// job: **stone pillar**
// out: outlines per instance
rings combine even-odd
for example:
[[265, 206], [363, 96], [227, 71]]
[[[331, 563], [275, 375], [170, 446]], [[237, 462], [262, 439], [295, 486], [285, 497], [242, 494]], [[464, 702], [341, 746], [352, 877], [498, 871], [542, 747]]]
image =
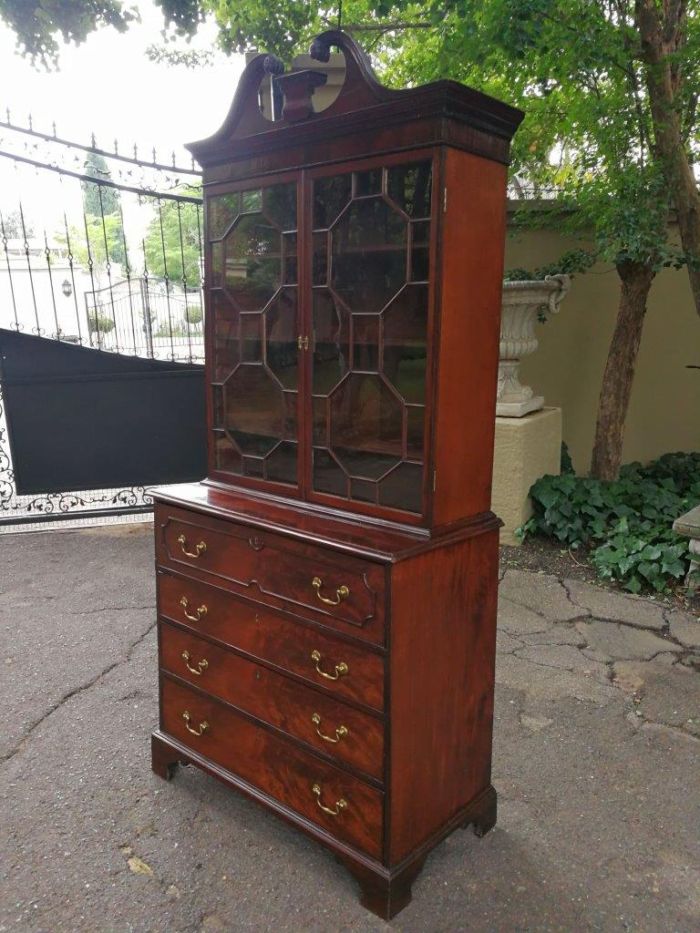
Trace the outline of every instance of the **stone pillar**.
[[522, 417], [496, 417], [494, 463], [492, 494], [492, 509], [504, 523], [500, 537], [500, 544], [520, 544], [513, 532], [531, 516], [533, 509], [528, 493], [533, 483], [545, 474], [558, 475], [560, 471], [560, 456], [562, 437], [562, 412], [560, 408], [545, 408]]

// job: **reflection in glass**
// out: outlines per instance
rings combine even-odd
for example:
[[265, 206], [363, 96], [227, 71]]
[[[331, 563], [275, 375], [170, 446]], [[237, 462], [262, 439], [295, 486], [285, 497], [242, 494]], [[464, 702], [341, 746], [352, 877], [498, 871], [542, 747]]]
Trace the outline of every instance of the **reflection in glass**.
[[353, 370], [376, 371], [379, 366], [379, 335], [381, 316], [377, 315], [364, 315], [356, 314], [352, 316], [353, 338]]
[[206, 202], [208, 238], [212, 240], [220, 238], [226, 231], [238, 214], [240, 209], [240, 193], [235, 192], [222, 195], [209, 197]]
[[394, 202], [412, 218], [429, 218], [431, 209], [432, 165], [431, 160], [418, 163], [393, 166], [387, 169], [387, 193]]
[[[341, 461], [348, 463], [348, 468], [352, 475], [376, 478], [388, 469], [385, 457], [402, 458], [402, 406], [400, 401], [378, 375], [351, 373], [331, 394], [331, 423], [330, 432], [331, 446]], [[361, 454], [356, 464], [362, 464], [362, 470], [350, 469], [356, 452]], [[376, 460], [376, 467], [371, 464]]]
[[421, 513], [423, 470], [423, 465], [403, 462], [379, 484], [379, 504], [416, 513]]
[[223, 292], [211, 290], [210, 295], [214, 324], [213, 359], [214, 379], [221, 382], [228, 377], [240, 360], [239, 325], [239, 313], [226, 298]]
[[330, 226], [350, 200], [351, 190], [351, 174], [347, 174], [318, 179], [314, 183], [314, 210], [313, 225], [314, 229], [324, 229]]
[[353, 202], [332, 230], [332, 267], [331, 284], [352, 311], [367, 313], [380, 311], [406, 280], [406, 224], [403, 218], [380, 197]]
[[290, 484], [296, 482], [297, 448], [297, 444], [290, 442], [281, 442], [265, 460], [265, 475], [268, 480]]
[[427, 285], [408, 285], [387, 308], [383, 315], [383, 371], [402, 397], [408, 402], [421, 403], [425, 401], [425, 380], [426, 376], [428, 289]]
[[296, 185], [292, 183], [274, 185], [264, 189], [263, 194], [263, 213], [283, 231], [295, 230], [297, 225], [296, 218], [297, 198]]
[[354, 184], [353, 197], [361, 197], [376, 194], [380, 194], [382, 189], [382, 179], [383, 173], [381, 168], [377, 168], [366, 171], [354, 173], [353, 180]]
[[349, 363], [349, 322], [347, 312], [336, 303], [328, 290], [313, 290], [313, 394], [327, 394], [347, 370]]
[[225, 282], [227, 289], [242, 311], [262, 310], [279, 286], [281, 273], [281, 251], [280, 234], [261, 214], [243, 215], [226, 238]]
[[268, 366], [286, 389], [297, 389], [298, 379], [297, 315], [296, 306], [296, 289], [283, 289], [268, 307], [264, 313], [266, 325], [266, 361]]
[[326, 450], [314, 448], [313, 453], [313, 474], [314, 488], [320, 492], [346, 497], [348, 493], [348, 478], [342, 469]]
[[282, 391], [268, 372], [262, 365], [244, 365], [238, 367], [234, 374], [224, 385], [225, 427], [243, 453], [263, 456], [269, 452], [284, 435], [286, 408]]

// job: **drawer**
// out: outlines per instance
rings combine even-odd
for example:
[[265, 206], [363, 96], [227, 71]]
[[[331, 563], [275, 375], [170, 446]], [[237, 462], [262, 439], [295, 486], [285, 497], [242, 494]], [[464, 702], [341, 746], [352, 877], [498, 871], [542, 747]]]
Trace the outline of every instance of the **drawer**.
[[380, 565], [287, 538], [282, 535], [260, 532], [239, 523], [220, 520], [173, 507], [158, 506], [156, 514], [156, 553], [158, 564], [194, 575], [203, 580], [212, 580], [238, 594], [272, 607], [286, 610], [378, 644], [384, 642], [384, 568]]
[[161, 668], [224, 700], [315, 748], [378, 779], [383, 781], [383, 765], [384, 727], [381, 721], [260, 665], [161, 621], [160, 634], [160, 658]]
[[[215, 699], [207, 697], [171, 680], [167, 676], [162, 679], [162, 729], [195, 751], [255, 786], [339, 839], [347, 842], [376, 858], [382, 857], [383, 794], [333, 765], [325, 763], [287, 741], [252, 723]], [[322, 806], [334, 812], [323, 811]]]
[[382, 710], [384, 705], [384, 659], [359, 645], [351, 645], [329, 633], [322, 632], [255, 604], [237, 598], [225, 591], [200, 582], [160, 571], [157, 576], [159, 612], [161, 616], [186, 626], [195, 633], [204, 635], [300, 677], [309, 683], [324, 688], [337, 698], [354, 700], [373, 709]]

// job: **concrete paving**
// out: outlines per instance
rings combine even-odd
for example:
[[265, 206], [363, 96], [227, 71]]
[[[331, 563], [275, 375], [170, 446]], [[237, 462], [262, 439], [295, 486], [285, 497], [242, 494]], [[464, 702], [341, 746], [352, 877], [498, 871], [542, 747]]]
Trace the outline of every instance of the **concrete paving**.
[[502, 578], [500, 596], [494, 777], [499, 796], [499, 826], [481, 841], [468, 832], [456, 832], [433, 852], [414, 887], [413, 902], [388, 926], [359, 907], [354, 882], [328, 852], [205, 775], [187, 767], [167, 785], [150, 772], [149, 734], [157, 719], [156, 656], [151, 531], [146, 526], [0, 537], [0, 625], [3, 729], [0, 735], [0, 931], [39, 933], [199, 933], [205, 931], [522, 931], [697, 931], [700, 927], [700, 742], [700, 621], [656, 603], [545, 575], [509, 570]]

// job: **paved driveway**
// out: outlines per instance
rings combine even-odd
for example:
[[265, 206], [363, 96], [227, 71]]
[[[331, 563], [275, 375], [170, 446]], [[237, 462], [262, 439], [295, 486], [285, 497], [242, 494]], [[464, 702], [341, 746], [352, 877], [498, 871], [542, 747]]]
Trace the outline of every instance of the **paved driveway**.
[[100, 530], [0, 537], [0, 608], [2, 731], [0, 735], [0, 931], [186, 933], [197, 931], [322, 931], [395, 929], [409, 931], [695, 931], [700, 929], [700, 676], [700, 623], [688, 614], [668, 612], [654, 602], [612, 594], [589, 585], [521, 571], [508, 571], [501, 583], [494, 775], [500, 807], [498, 827], [481, 841], [468, 832], [456, 832], [433, 852], [414, 888], [413, 903], [388, 926], [359, 907], [354, 882], [325, 850], [191, 767], [166, 785], [150, 772], [149, 735], [157, 716], [152, 544], [148, 527], [125, 526]]

